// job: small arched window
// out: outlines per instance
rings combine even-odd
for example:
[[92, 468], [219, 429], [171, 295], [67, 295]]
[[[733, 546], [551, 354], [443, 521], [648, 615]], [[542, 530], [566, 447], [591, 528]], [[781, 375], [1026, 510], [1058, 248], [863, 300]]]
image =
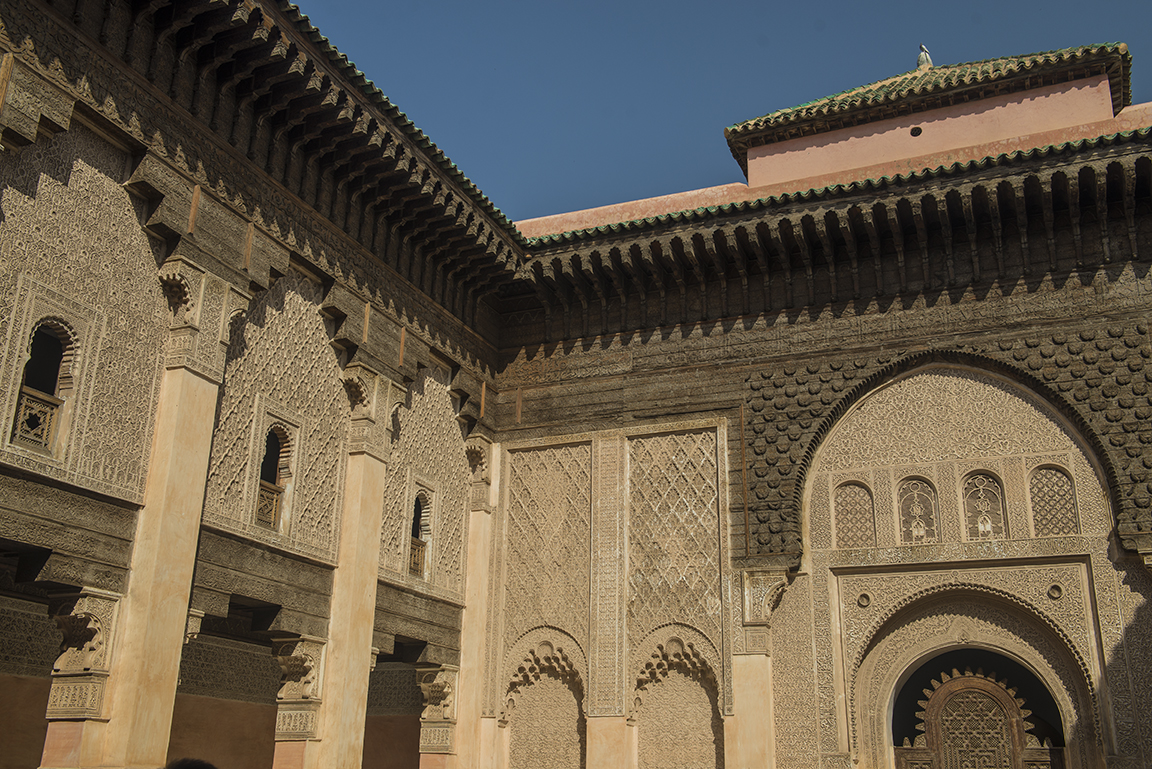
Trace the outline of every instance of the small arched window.
[[837, 548], [853, 548], [876, 547], [876, 540], [873, 497], [869, 489], [861, 483], [845, 483], [836, 488], [834, 502]]
[[71, 354], [70, 334], [59, 322], [41, 321], [35, 328], [29, 346], [29, 357], [24, 369], [12, 437], [13, 443], [51, 453], [58, 434], [65, 400], [71, 390], [70, 364]]
[[1037, 537], [1079, 534], [1079, 524], [1073, 483], [1071, 477], [1059, 467], [1040, 467], [1032, 474], [1029, 486], [1034, 532]]
[[260, 476], [256, 512], [256, 521], [258, 525], [273, 529], [279, 529], [286, 482], [288, 476], [289, 436], [281, 426], [277, 425], [269, 429], [266, 435], [264, 452], [260, 467]]
[[423, 577], [425, 573], [427, 545], [430, 539], [430, 520], [432, 511], [431, 498], [426, 490], [422, 489], [415, 495], [411, 525], [411, 544], [409, 562], [409, 572], [412, 576]]
[[932, 543], [938, 541], [938, 513], [937, 494], [932, 485], [925, 480], [917, 478], [907, 478], [899, 485], [897, 494], [900, 518], [902, 542], [906, 544]]
[[969, 476], [964, 482], [964, 505], [967, 535], [968, 540], [984, 540], [1005, 539], [1008, 535], [1004, 503], [1003, 487], [997, 479], [989, 473], [976, 473]]

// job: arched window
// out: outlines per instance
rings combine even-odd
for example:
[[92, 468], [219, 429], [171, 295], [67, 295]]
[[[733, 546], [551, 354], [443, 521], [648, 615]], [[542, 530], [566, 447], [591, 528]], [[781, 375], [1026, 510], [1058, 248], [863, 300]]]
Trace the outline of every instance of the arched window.
[[430, 521], [432, 510], [432, 502], [431, 497], [427, 490], [422, 489], [415, 495], [411, 526], [411, 544], [409, 558], [409, 572], [412, 576], [423, 577], [425, 573], [426, 552], [431, 532]]
[[873, 499], [868, 487], [858, 483], [845, 483], [836, 488], [834, 500], [837, 548], [850, 548], [875, 547], [876, 542]]
[[909, 544], [931, 543], [938, 541], [938, 501], [936, 491], [930, 483], [925, 480], [917, 478], [908, 478], [900, 483], [897, 493], [902, 543]]
[[968, 540], [984, 540], [1003, 539], [1008, 537], [1007, 524], [1003, 499], [1003, 489], [999, 481], [989, 473], [973, 473], [964, 482], [964, 505], [967, 536]]
[[1040, 467], [1032, 474], [1029, 486], [1034, 532], [1037, 537], [1078, 534], [1079, 530], [1078, 517], [1072, 478], [1061, 469], [1054, 467]]
[[274, 425], [266, 434], [264, 454], [260, 466], [260, 476], [256, 512], [256, 521], [258, 525], [273, 529], [279, 529], [286, 481], [289, 474], [289, 437], [287, 431], [279, 425]]
[[41, 321], [35, 328], [29, 345], [29, 357], [24, 369], [12, 438], [13, 443], [51, 453], [58, 433], [65, 399], [71, 392], [70, 368], [72, 347], [69, 333], [63, 325], [54, 321]]

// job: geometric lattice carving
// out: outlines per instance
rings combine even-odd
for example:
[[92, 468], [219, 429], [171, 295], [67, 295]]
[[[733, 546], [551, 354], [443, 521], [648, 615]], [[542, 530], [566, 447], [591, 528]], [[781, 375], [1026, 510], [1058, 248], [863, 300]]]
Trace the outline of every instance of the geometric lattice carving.
[[1007, 538], [1007, 528], [1002, 487], [997, 479], [987, 473], [977, 473], [970, 476], [965, 480], [963, 492], [967, 536], [968, 540], [989, 540]]
[[51, 451], [54, 441], [56, 424], [63, 402], [62, 400], [39, 392], [28, 387], [23, 387], [20, 391], [12, 439], [16, 443], [35, 449]]
[[505, 587], [505, 637], [509, 644], [533, 626], [548, 625], [568, 631], [580, 644], [587, 643], [588, 626], [591, 490], [591, 444], [580, 444], [514, 451], [509, 454], [509, 501], [506, 522], [506, 537], [508, 578]]
[[629, 562], [628, 629], [633, 649], [654, 628], [675, 620], [695, 627], [718, 646], [721, 633], [721, 607], [718, 492], [717, 435], [715, 428], [689, 432], [632, 438], [628, 440], [629, 464]]
[[1056, 468], [1044, 467], [1035, 471], [1032, 475], [1029, 488], [1035, 536], [1055, 536], [1075, 534], [1079, 532], [1078, 518], [1072, 480], [1066, 473]]
[[938, 503], [936, 490], [926, 481], [914, 478], [904, 480], [899, 486], [897, 494], [901, 528], [901, 542], [909, 544], [929, 543], [938, 541]]
[[835, 489], [834, 504], [837, 548], [876, 547], [873, 497], [869, 489], [860, 483], [845, 483]]

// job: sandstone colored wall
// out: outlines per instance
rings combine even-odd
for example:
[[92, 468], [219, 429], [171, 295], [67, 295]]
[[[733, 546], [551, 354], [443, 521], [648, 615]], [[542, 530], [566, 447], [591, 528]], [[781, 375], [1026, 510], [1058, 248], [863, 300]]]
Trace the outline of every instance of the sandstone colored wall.
[[0, 673], [0, 691], [5, 692], [0, 702], [0, 722], [3, 726], [0, 732], [0, 744], [4, 745], [0, 753], [0, 769], [33, 769], [40, 765], [48, 723], [44, 716], [48, 701], [51, 681], [46, 677], [17, 676]]

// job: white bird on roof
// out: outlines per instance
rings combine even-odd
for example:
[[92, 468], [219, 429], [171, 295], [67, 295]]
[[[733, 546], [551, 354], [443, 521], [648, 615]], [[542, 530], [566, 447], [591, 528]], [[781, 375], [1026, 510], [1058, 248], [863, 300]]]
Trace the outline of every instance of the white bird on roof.
[[927, 69], [932, 67], [933, 63], [929, 52], [925, 45], [921, 43], [917, 64], [917, 69]]

